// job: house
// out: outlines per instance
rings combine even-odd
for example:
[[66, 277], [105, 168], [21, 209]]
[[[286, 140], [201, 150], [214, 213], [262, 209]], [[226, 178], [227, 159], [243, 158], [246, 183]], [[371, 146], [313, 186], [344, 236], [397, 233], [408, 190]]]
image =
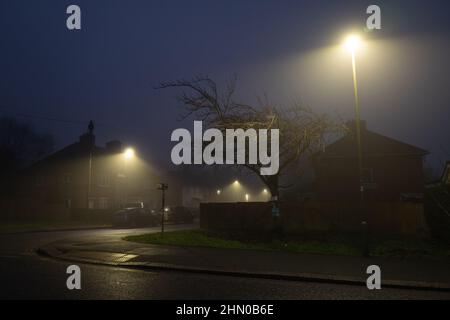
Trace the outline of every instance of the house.
[[450, 240], [450, 161], [446, 161], [441, 178], [426, 185], [427, 190], [425, 200], [425, 205], [428, 217], [428, 220], [430, 227], [431, 234], [438, 239]]
[[121, 142], [116, 140], [108, 142], [104, 147], [95, 145], [94, 125], [91, 121], [88, 127], [88, 131], [80, 136], [79, 140], [40, 160], [24, 170], [17, 179], [15, 185], [15, 195], [9, 210], [14, 211], [14, 215], [43, 215], [48, 216], [69, 215], [75, 211], [114, 210], [127, 202], [144, 202], [151, 207], [156, 207], [159, 200], [156, 186], [158, 179], [148, 168], [144, 162], [137, 158], [126, 158]]
[[[361, 122], [362, 181], [364, 186], [364, 200], [369, 201], [399, 201], [403, 199], [421, 199], [424, 191], [423, 161], [428, 152], [420, 148], [382, 135], [367, 129], [365, 120]], [[344, 200], [357, 200], [360, 196], [360, 182], [358, 166], [358, 152], [354, 130], [350, 130], [348, 134], [328, 146], [314, 157], [315, 187], [318, 198], [322, 200], [339, 201]], [[354, 123], [348, 128], [354, 128]]]
[[173, 206], [182, 206], [194, 209], [198, 209], [201, 202], [205, 202], [210, 198], [212, 191], [218, 189], [210, 186], [211, 182], [210, 174], [212, 173], [205, 168], [198, 169], [185, 166], [166, 172], [164, 179], [169, 184], [169, 191], [167, 194], [167, 204]]
[[450, 187], [450, 161], [447, 161], [445, 165], [443, 173], [441, 177], [441, 183]]

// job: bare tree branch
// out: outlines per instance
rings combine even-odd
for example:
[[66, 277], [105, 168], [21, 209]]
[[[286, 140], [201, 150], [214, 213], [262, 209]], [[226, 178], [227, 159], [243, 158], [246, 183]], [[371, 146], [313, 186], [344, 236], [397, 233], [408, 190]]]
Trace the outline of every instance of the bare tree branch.
[[[270, 189], [273, 195], [278, 195], [279, 187], [279, 177], [290, 168], [302, 165], [300, 159], [319, 150], [323, 144], [326, 135], [331, 132], [336, 132], [342, 128], [326, 114], [317, 114], [310, 108], [297, 103], [290, 107], [284, 108], [272, 105], [266, 95], [257, 98], [257, 104], [253, 105], [237, 102], [233, 99], [236, 89], [236, 76], [229, 82], [224, 92], [220, 94], [216, 83], [208, 77], [198, 76], [191, 80], [184, 79], [167, 82], [161, 82], [157, 89], [177, 88], [183, 90], [177, 99], [183, 106], [184, 112], [182, 118], [193, 117], [197, 120], [202, 120], [207, 126], [216, 128], [222, 131], [229, 129], [279, 129], [280, 135], [279, 148], [280, 165], [278, 174], [274, 176], [262, 176], [259, 170], [263, 167], [261, 163], [254, 165], [246, 164], [244, 166], [259, 177]], [[268, 152], [271, 152], [269, 143]]]

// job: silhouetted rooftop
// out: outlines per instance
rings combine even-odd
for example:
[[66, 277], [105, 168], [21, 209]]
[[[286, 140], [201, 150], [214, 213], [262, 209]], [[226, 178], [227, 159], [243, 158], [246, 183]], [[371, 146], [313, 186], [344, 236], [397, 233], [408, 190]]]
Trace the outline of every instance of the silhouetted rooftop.
[[38, 167], [49, 165], [64, 161], [87, 157], [91, 154], [98, 156], [106, 155], [121, 152], [122, 146], [120, 142], [116, 140], [108, 142], [105, 147], [100, 147], [95, 145], [95, 136], [93, 133], [94, 126], [91, 120], [88, 127], [88, 131], [80, 136], [78, 141], [67, 146], [39, 160], [24, 170], [34, 169]]
[[[430, 153], [423, 149], [379, 134], [366, 129], [364, 124], [361, 129], [361, 134], [362, 154], [366, 156], [424, 156]], [[357, 157], [357, 150], [356, 137], [353, 131], [326, 147], [324, 151], [316, 155], [322, 158], [332, 158], [353, 157]]]

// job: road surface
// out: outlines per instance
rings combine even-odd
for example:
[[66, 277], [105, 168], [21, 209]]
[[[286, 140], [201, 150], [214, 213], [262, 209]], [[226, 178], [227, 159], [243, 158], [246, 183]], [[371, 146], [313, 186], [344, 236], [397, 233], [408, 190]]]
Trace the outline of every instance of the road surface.
[[50, 259], [38, 255], [33, 251], [41, 245], [64, 238], [108, 236], [133, 233], [156, 232], [160, 229], [151, 229], [120, 230], [108, 229], [61, 232], [47, 232], [0, 235], [0, 299], [297, 299], [450, 299], [450, 292], [418, 291], [414, 290], [384, 289], [377, 291], [370, 291], [364, 287], [357, 286], [291, 281], [284, 281], [234, 277], [166, 271], [144, 271], [77, 263], [81, 269], [81, 290], [67, 290], [66, 285], [66, 269], [70, 264], [69, 262]]

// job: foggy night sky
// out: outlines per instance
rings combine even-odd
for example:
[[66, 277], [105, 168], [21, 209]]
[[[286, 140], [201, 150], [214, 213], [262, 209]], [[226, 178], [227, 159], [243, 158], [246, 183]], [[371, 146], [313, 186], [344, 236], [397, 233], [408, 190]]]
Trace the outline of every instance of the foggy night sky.
[[[349, 118], [353, 115], [353, 99], [350, 56], [338, 46], [348, 31], [364, 31], [367, 5], [378, 4], [382, 10], [382, 30], [364, 35], [368, 46], [358, 54], [358, 67], [362, 118], [367, 120], [369, 129], [431, 151], [428, 161], [438, 168], [445, 160], [450, 160], [450, 3], [446, 1], [278, 1], [254, 0], [202, 1], [144, 0], [72, 1], [0, 1], [0, 115], [33, 115], [32, 121], [40, 131], [54, 134], [59, 148], [73, 142], [85, 131], [90, 118], [97, 124], [95, 131], [99, 144], [116, 138], [134, 146], [143, 155], [162, 165], [170, 160], [170, 132], [182, 126], [192, 130], [192, 120], [182, 123], [175, 121], [180, 109], [174, 97], [178, 91], [152, 89], [161, 81], [207, 75], [223, 84], [234, 74], [238, 75], [237, 97], [248, 103], [255, 103], [255, 96], [266, 92], [273, 103], [287, 105], [298, 100], [321, 111], [338, 112]], [[66, 27], [66, 7], [71, 4], [80, 5], [82, 13], [82, 31], [69, 31]], [[43, 120], [35, 117], [52, 118], [62, 121]]]

